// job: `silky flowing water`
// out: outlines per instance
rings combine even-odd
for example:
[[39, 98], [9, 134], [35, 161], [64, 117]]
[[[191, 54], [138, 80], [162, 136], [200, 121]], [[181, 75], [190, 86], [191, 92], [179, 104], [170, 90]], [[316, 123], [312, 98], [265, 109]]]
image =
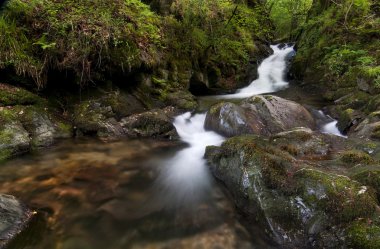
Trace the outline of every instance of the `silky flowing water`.
[[[264, 237], [264, 231], [251, 224], [244, 226], [245, 220], [241, 219], [226, 191], [214, 179], [209, 172], [203, 155], [206, 145], [220, 145], [224, 138], [203, 128], [205, 114], [196, 114], [186, 113], [175, 118], [174, 123], [183, 143], [144, 139], [136, 140], [125, 140], [106, 143], [95, 139], [76, 139], [64, 141], [48, 149], [14, 159], [0, 165], [0, 192], [14, 195], [39, 212], [30, 228], [10, 246], [15, 249], [27, 248], [34, 249], [46, 248], [59, 249], [177, 248], [268, 248], [275, 247]], [[259, 78], [235, 94], [200, 99], [204, 110], [212, 103], [224, 98], [230, 101], [254, 95], [282, 90], [283, 95], [289, 90], [288, 83], [283, 79], [287, 59], [294, 51], [292, 47], [271, 46], [275, 53], [263, 61], [259, 69]], [[321, 127], [326, 132], [331, 132], [334, 120], [330, 120]]]

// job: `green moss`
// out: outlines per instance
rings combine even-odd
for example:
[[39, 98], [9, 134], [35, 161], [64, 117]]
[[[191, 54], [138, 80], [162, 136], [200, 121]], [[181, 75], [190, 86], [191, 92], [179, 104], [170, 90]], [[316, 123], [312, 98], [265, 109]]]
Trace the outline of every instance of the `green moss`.
[[26, 90], [12, 86], [3, 84], [0, 83], [0, 106], [26, 105], [35, 104], [43, 102], [43, 100], [38, 96]]
[[293, 158], [287, 153], [277, 148], [270, 145], [266, 140], [254, 135], [242, 135], [244, 136], [239, 136], [228, 139], [222, 146], [227, 149], [226, 153], [228, 154], [230, 150], [235, 151], [243, 152], [245, 160], [250, 163], [256, 164], [260, 169], [265, 184], [270, 188], [274, 188], [286, 193], [291, 192], [294, 185], [290, 183], [292, 180], [289, 176], [289, 171], [291, 170], [292, 166], [291, 162]]
[[370, 164], [374, 163], [374, 159], [369, 155], [366, 153], [362, 151], [356, 150], [349, 150], [351, 151], [346, 151], [341, 154], [340, 159], [343, 162], [349, 164]]
[[373, 194], [367, 188], [348, 178], [348, 177], [324, 173], [316, 170], [308, 169], [304, 169], [295, 173], [296, 180], [299, 185], [299, 193], [304, 198], [308, 205], [321, 209], [338, 222], [347, 222], [352, 221], [358, 218], [364, 218], [369, 217], [374, 213], [377, 208], [377, 201]]
[[380, 125], [376, 125], [373, 130], [371, 134], [371, 138], [376, 139], [380, 139]]
[[353, 173], [352, 179], [353, 179], [359, 182], [364, 185], [372, 187], [376, 192], [377, 194], [378, 200], [380, 200], [380, 170], [379, 168], [375, 169], [369, 169], [365, 168], [354, 174]]
[[380, 227], [377, 225], [364, 221], [357, 221], [359, 222], [355, 222], [347, 228], [348, 239], [348, 243], [351, 249], [352, 248], [371, 249], [375, 249], [380, 248]]

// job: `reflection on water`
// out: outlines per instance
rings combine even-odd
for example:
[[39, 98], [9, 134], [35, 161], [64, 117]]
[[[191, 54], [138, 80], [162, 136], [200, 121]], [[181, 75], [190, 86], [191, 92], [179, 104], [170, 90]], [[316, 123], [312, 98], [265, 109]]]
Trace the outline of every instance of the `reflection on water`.
[[[0, 165], [0, 192], [13, 194], [39, 211], [39, 218], [26, 233], [16, 241], [12, 248], [86, 249], [123, 248], [262, 248], [267, 246], [260, 236], [252, 238], [238, 221], [232, 205], [217, 185], [209, 177], [206, 167], [199, 167], [202, 153], [193, 146], [180, 150], [184, 146], [171, 142], [148, 140], [129, 140], [117, 142], [103, 143], [96, 140], [70, 140], [45, 151], [16, 159]], [[194, 141], [186, 141], [190, 143], [199, 143], [204, 137], [197, 136], [193, 130]], [[188, 122], [186, 116], [177, 122]], [[195, 119], [204, 117], [196, 116]]]

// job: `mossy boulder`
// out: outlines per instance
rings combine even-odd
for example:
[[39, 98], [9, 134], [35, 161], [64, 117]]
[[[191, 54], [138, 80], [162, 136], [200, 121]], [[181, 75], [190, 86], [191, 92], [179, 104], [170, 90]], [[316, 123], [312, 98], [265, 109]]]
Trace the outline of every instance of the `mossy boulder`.
[[0, 248], [4, 248], [21, 232], [26, 229], [32, 218], [34, 213], [18, 200], [14, 196], [2, 194], [0, 194]]
[[29, 134], [23, 127], [21, 122], [15, 121], [4, 124], [0, 126], [0, 161], [4, 160], [11, 157], [24, 153], [30, 150], [31, 141], [30, 140]]
[[17, 87], [2, 83], [0, 83], [0, 106], [4, 106], [25, 105], [29, 105], [40, 104], [44, 102], [44, 99], [22, 88]]
[[156, 109], [146, 112], [132, 115], [128, 117], [122, 119], [120, 122], [124, 132], [127, 136], [134, 137], [145, 137], [152, 138], [150, 137], [163, 138], [175, 140], [179, 138], [175, 128], [172, 122], [172, 117], [176, 110], [172, 107], [168, 107], [164, 109]]
[[365, 119], [357, 125], [351, 134], [355, 137], [357, 137], [363, 139], [372, 139], [379, 140], [380, 138], [380, 124], [379, 113], [377, 112], [373, 112]]
[[351, 178], [357, 181], [366, 186], [373, 188], [376, 193], [378, 199], [380, 202], [380, 166], [377, 165], [375, 166], [362, 167], [353, 169], [353, 172]]
[[299, 188], [297, 192], [302, 196], [305, 202], [314, 209], [317, 209], [323, 211], [337, 223], [353, 221], [358, 218], [367, 218], [373, 215], [377, 208], [377, 201], [373, 193], [368, 188], [357, 182], [345, 176], [326, 173], [317, 170], [309, 169], [303, 169], [293, 174], [296, 180]]
[[63, 138], [67, 138], [72, 136], [72, 128], [71, 124], [64, 120], [57, 117], [46, 108], [35, 106], [28, 106], [18, 105], [16, 106], [0, 107], [0, 146], [2, 150], [0, 158], [3, 160], [10, 157], [21, 154], [36, 148], [49, 146], [58, 139]]
[[[347, 244], [347, 227], [357, 220], [370, 218], [376, 215], [378, 206], [376, 197], [371, 189], [358, 182], [347, 177], [329, 172], [323, 172], [314, 168], [303, 160], [298, 160], [282, 149], [280, 144], [276, 145], [273, 141], [264, 139], [253, 135], [247, 135], [230, 138], [219, 147], [212, 146], [207, 148], [206, 153], [207, 160], [213, 175], [223, 182], [231, 193], [238, 208], [242, 213], [253, 219], [265, 228], [266, 233], [275, 241], [286, 248], [303, 247], [328, 248], [345, 248]], [[298, 132], [298, 139], [306, 141], [310, 140], [310, 131]], [[279, 138], [288, 134], [281, 134]]]
[[106, 105], [100, 100], [87, 100], [89, 101], [84, 101], [74, 107], [74, 123], [76, 130], [77, 135], [93, 135], [101, 137], [115, 137], [122, 136], [123, 132], [122, 128], [115, 118], [116, 115], [113, 111], [111, 105]]
[[275, 96], [267, 95], [265, 96], [254, 96], [243, 101], [238, 105], [231, 103], [220, 103], [212, 106], [207, 114], [205, 124], [205, 128], [219, 133], [226, 136], [231, 136], [243, 134], [256, 134], [268, 136], [297, 127], [302, 127], [315, 128], [315, 122], [311, 114], [302, 106], [294, 102]]
[[375, 161], [370, 155], [365, 152], [358, 150], [347, 150], [349, 151], [344, 151], [340, 156], [340, 160], [345, 163], [351, 165], [360, 164], [364, 165], [373, 164]]
[[337, 126], [340, 131], [344, 133], [348, 133], [352, 127], [357, 126], [361, 118], [361, 113], [353, 109], [349, 108], [342, 111], [339, 116], [339, 120]]
[[373, 249], [375, 249], [380, 248], [380, 228], [379, 224], [374, 224], [365, 220], [363, 221], [359, 221], [355, 222], [347, 229], [348, 237], [348, 244], [350, 248]]
[[286, 151], [292, 155], [298, 157], [315, 157], [322, 158], [328, 155], [332, 148], [333, 140], [340, 139], [327, 134], [323, 134], [318, 132], [315, 132], [308, 128], [295, 128], [288, 131], [281, 132], [270, 137], [270, 141], [278, 147]]

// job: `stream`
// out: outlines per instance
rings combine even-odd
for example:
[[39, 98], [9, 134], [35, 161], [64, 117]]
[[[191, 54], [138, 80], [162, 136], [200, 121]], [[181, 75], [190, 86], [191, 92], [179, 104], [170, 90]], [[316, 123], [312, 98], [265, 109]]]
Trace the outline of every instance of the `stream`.
[[[179, 248], [275, 248], [274, 244], [267, 240], [261, 229], [250, 224], [248, 230], [244, 220], [235, 209], [232, 201], [224, 187], [214, 180], [208, 169], [203, 155], [207, 145], [219, 145], [226, 139], [216, 133], [204, 130], [203, 126], [206, 115], [203, 111], [208, 109], [211, 104], [224, 99], [234, 101], [254, 95], [274, 92], [280, 96], [296, 90], [284, 80], [287, 62], [296, 53], [291, 46], [280, 47], [276, 45], [271, 47], [274, 53], [264, 60], [258, 69], [259, 78], [246, 87], [239, 90], [234, 94], [206, 97], [199, 97], [201, 113], [185, 113], [175, 118], [174, 123], [182, 142], [163, 141], [147, 139], [128, 139], [105, 143], [95, 139], [76, 139], [63, 141], [53, 147], [14, 159], [0, 165], [0, 192], [14, 195], [39, 212], [32, 224], [32, 227], [15, 240], [10, 248], [17, 249], [27, 248], [32, 249], [52, 248], [57, 249]], [[319, 129], [323, 132], [343, 136], [336, 127], [336, 121], [326, 115], [316, 107], [315, 111], [319, 117]]]

